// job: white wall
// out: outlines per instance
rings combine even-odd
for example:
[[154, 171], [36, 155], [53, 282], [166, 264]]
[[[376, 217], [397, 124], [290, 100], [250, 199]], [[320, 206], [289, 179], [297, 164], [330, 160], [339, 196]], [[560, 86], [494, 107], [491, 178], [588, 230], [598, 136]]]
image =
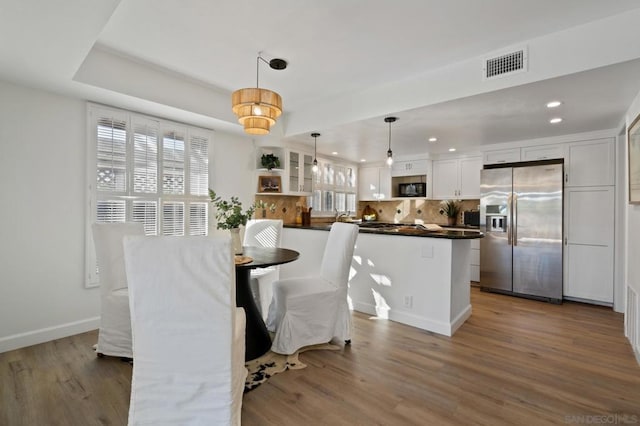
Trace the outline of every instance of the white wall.
[[[626, 267], [624, 277], [627, 286], [632, 288], [640, 299], [640, 265], [637, 260], [640, 259], [640, 205], [632, 205], [628, 204], [628, 186], [625, 192], [624, 203], [622, 206], [626, 213], [626, 222], [625, 261]], [[625, 119], [627, 128], [640, 113], [640, 93], [638, 93], [627, 113]], [[635, 314], [636, 322], [635, 326], [636, 336], [635, 340], [637, 343], [634, 349], [636, 356], [640, 361], [640, 315]], [[627, 148], [624, 160], [625, 175], [628, 176], [628, 148]], [[636, 307], [640, 311], [640, 305]], [[624, 185], [629, 185], [626, 181]]]
[[3, 207], [0, 211], [0, 336], [0, 351], [39, 342], [45, 336], [53, 336], [96, 327], [99, 308], [98, 289], [88, 290], [83, 287], [85, 192], [85, 103], [81, 101], [0, 82], [0, 191]]
[[[2, 202], [0, 215], [0, 352], [41, 342], [97, 328], [99, 321], [99, 290], [84, 288], [86, 151], [86, 109], [84, 100], [69, 98], [0, 81], [0, 195]], [[250, 138], [215, 132], [211, 163], [210, 186], [226, 197], [237, 194], [244, 203], [253, 203], [254, 179], [253, 143]]]

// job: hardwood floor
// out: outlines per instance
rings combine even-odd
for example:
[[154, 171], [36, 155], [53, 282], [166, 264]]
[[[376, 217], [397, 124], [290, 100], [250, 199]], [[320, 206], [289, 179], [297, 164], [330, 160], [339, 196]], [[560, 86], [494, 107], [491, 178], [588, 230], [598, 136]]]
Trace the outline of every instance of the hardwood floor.
[[[309, 367], [280, 374], [244, 396], [242, 425], [508, 425], [611, 423], [640, 423], [640, 369], [623, 334], [623, 316], [609, 309], [572, 303], [557, 305], [480, 292], [476, 287], [472, 291], [473, 314], [452, 339], [355, 312], [353, 344], [340, 351], [312, 351], [301, 354], [300, 358]], [[91, 332], [27, 348], [0, 354], [0, 425], [126, 425], [131, 371], [130, 365], [111, 358], [97, 359], [91, 347], [96, 340], [96, 332]]]

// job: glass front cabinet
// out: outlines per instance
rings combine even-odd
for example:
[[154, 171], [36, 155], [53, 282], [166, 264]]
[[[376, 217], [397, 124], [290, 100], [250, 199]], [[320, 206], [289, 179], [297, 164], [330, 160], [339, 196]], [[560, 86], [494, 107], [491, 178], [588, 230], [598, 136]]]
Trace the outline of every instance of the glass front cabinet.
[[288, 184], [287, 193], [299, 195], [310, 195], [312, 191], [312, 174], [313, 158], [312, 154], [303, 152], [290, 150], [288, 153], [288, 166], [287, 170], [288, 176]]

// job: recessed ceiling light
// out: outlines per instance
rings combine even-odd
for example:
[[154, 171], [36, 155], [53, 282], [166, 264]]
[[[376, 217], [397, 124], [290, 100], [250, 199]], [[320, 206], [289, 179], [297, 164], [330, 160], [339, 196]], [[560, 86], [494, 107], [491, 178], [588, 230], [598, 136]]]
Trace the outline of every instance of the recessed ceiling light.
[[557, 118], [553, 118], [548, 121], [552, 124], [555, 124], [559, 123], [563, 121], [563, 119], [559, 117], [555, 117]]
[[366, 162], [366, 159], [361, 159], [360, 162]]
[[430, 142], [436, 142], [437, 140], [437, 138], [435, 137], [431, 137], [427, 140]]
[[333, 153], [332, 151], [332, 155], [338, 155], [338, 152], [334, 151]]
[[563, 103], [560, 101], [551, 101], [546, 104], [547, 108], [554, 108], [559, 106]]
[[449, 148], [449, 152], [453, 152], [456, 151], [456, 148]]

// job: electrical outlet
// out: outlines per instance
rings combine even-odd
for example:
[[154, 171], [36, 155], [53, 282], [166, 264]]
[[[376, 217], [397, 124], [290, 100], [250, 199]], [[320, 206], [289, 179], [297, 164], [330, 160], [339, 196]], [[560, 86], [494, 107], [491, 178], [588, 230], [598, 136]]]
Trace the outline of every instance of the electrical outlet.
[[413, 297], [411, 296], [404, 296], [404, 307], [407, 308], [412, 308], [413, 302]]

